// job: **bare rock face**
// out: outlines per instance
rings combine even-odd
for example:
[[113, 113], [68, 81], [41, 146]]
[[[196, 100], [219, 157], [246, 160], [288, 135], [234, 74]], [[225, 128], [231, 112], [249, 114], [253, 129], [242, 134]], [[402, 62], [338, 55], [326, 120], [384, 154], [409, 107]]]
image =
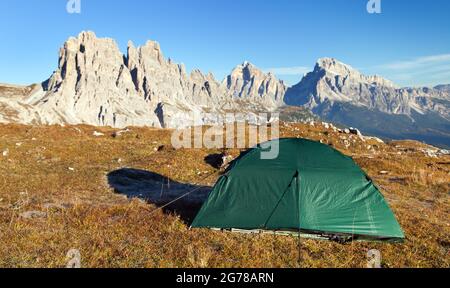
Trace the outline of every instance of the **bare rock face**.
[[236, 69], [231, 79], [239, 84], [227, 86], [217, 81], [211, 73], [206, 75], [197, 69], [188, 75], [184, 66], [165, 58], [158, 43], [151, 40], [141, 47], [136, 47], [129, 41], [127, 55], [123, 55], [114, 40], [97, 38], [93, 32], [82, 32], [75, 38], [70, 38], [60, 50], [58, 68], [48, 80], [39, 87], [20, 96], [9, 99], [0, 95], [0, 106], [11, 113], [0, 113], [0, 121], [6, 122], [11, 121], [29, 124], [87, 124], [97, 126], [109, 126], [121, 128], [128, 126], [146, 126], [162, 128], [176, 128], [194, 125], [213, 124], [215, 118], [204, 113], [223, 114], [234, 111], [247, 111], [249, 120], [258, 118], [255, 113], [261, 111], [272, 111], [282, 104], [285, 88], [273, 75], [266, 75], [249, 64], [242, 68], [245, 73], [239, 76]]
[[286, 92], [285, 100], [288, 105], [302, 106], [309, 109], [324, 120], [360, 128], [363, 132], [382, 137], [398, 139], [412, 139], [424, 141], [437, 145], [450, 146], [450, 94], [445, 84], [434, 88], [399, 88], [390, 81], [378, 76], [366, 76], [351, 67], [332, 58], [323, 58], [318, 61], [313, 72], [306, 75], [301, 81]]
[[31, 123], [33, 119], [35, 119], [36, 115], [33, 107], [25, 102], [30, 96], [41, 92], [42, 90], [39, 85], [21, 86], [18, 85], [0, 84], [0, 123], [9, 123], [22, 122]]
[[287, 88], [282, 81], [277, 80], [275, 76], [271, 73], [266, 74], [257, 68], [252, 64], [248, 62], [244, 62], [243, 64], [236, 67], [223, 83], [235, 98], [247, 98], [262, 102], [269, 106], [278, 107], [284, 103], [283, 100]]
[[44, 86], [45, 96], [30, 104], [35, 105], [40, 116], [40, 122], [47, 124], [59, 124], [63, 123], [74, 124], [82, 123], [100, 126], [106, 126], [121, 127], [130, 125], [159, 127], [159, 122], [152, 110], [151, 103], [137, 93], [133, 80], [124, 58], [117, 45], [112, 39], [98, 39], [93, 32], [83, 32], [76, 38], [70, 38], [60, 51], [58, 68]]
[[450, 100], [449, 93], [431, 88], [399, 88], [392, 82], [379, 76], [367, 76], [362, 74], [353, 68], [332, 58], [319, 59], [313, 72], [306, 75], [299, 84], [293, 86], [287, 94], [285, 100], [287, 104], [297, 105], [301, 105], [314, 110], [320, 109], [323, 104], [342, 103], [348, 103], [385, 113], [399, 115], [410, 115], [414, 112], [423, 113], [430, 110], [440, 113], [445, 117], [449, 117], [449, 111], [444, 111], [444, 106], [440, 105], [434, 106], [431, 102], [437, 104], [436, 99], [445, 99]]

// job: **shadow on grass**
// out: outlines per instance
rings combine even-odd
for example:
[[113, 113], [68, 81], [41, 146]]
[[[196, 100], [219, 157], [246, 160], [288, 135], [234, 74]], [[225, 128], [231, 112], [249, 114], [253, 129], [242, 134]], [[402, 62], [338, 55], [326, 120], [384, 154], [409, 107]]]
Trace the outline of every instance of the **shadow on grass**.
[[107, 177], [109, 185], [118, 193], [125, 195], [130, 199], [137, 198], [141, 199], [158, 207], [162, 207], [185, 194], [196, 189], [196, 191], [164, 208], [163, 212], [169, 214], [175, 214], [179, 215], [181, 219], [189, 225], [191, 224], [207, 197], [212, 188], [205, 186], [198, 186], [190, 184], [176, 182], [159, 174], [143, 170], [124, 168], [109, 173]]

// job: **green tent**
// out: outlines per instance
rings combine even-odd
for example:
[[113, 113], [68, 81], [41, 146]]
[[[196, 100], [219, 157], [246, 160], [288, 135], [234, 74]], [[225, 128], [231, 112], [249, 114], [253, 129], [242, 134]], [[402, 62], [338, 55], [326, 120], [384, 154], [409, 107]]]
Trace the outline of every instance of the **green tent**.
[[400, 242], [405, 238], [400, 226], [379, 190], [368, 176], [353, 160], [327, 145], [303, 139], [279, 139], [279, 156], [272, 160], [262, 160], [262, 153], [270, 142], [258, 146], [244, 153], [230, 165], [229, 169], [220, 178], [192, 224], [192, 228], [208, 228], [230, 230], [260, 231], [286, 233], [298, 233], [305, 237], [313, 237], [340, 240], [372, 240]]

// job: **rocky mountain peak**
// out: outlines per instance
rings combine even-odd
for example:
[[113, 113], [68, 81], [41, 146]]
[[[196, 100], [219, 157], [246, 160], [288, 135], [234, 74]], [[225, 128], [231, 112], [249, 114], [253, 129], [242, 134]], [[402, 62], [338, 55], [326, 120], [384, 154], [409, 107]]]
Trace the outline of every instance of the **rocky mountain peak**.
[[355, 80], [361, 82], [371, 85], [380, 86], [397, 87], [393, 82], [382, 77], [378, 75], [372, 75], [368, 76], [364, 75], [354, 68], [334, 58], [320, 58], [317, 62], [314, 71], [316, 74], [322, 71], [331, 76], [350, 78]]
[[[266, 110], [270, 112], [282, 105], [285, 88], [273, 75], [267, 75], [248, 62], [237, 67], [229, 77], [236, 84], [228, 86], [217, 81], [211, 73], [204, 74], [199, 70], [194, 70], [188, 74], [184, 65], [175, 63], [170, 59], [165, 58], [159, 43], [155, 41], [147, 41], [143, 46], [137, 47], [129, 40], [126, 55], [121, 52], [117, 44], [113, 39], [97, 37], [94, 32], [83, 31], [76, 37], [70, 37], [64, 44], [59, 53], [58, 68], [46, 82], [30, 96], [17, 97], [18, 105], [8, 103], [8, 107], [15, 107], [17, 118], [23, 123], [62, 124], [87, 124], [97, 126], [123, 127], [128, 126], [148, 126], [168, 128], [175, 128], [190, 125], [194, 114], [201, 116], [204, 111], [214, 111], [219, 114], [231, 110], [249, 111], [248, 119], [256, 119], [254, 112]], [[201, 125], [207, 122], [201, 122], [194, 125]], [[232, 95], [238, 95], [238, 100]]]
[[[367, 76], [352, 67], [332, 58], [323, 58], [318, 60], [314, 71], [306, 75], [299, 83], [288, 90], [285, 96], [285, 102], [289, 105], [302, 106], [309, 109], [325, 120], [339, 123], [353, 127], [357, 126], [364, 131], [388, 137], [394, 137], [403, 133], [405, 138], [414, 136], [417, 140], [424, 136], [433, 141], [445, 141], [449, 142], [448, 130], [450, 119], [450, 94], [445, 85], [437, 88], [399, 88], [392, 82], [380, 76]], [[403, 127], [401, 132], [398, 127]]]
[[324, 70], [330, 73], [333, 73], [339, 75], [346, 75], [355, 74], [358, 72], [357, 71], [348, 65], [341, 62], [333, 58], [319, 58], [316, 64], [315, 70]]
[[282, 81], [280, 81], [271, 73], [265, 73], [250, 62], [246, 61], [244, 63], [235, 67], [229, 76], [224, 80], [223, 84], [232, 94], [236, 98], [247, 98], [260, 99], [266, 104], [272, 106], [279, 106], [283, 104], [285, 92], [287, 88]]

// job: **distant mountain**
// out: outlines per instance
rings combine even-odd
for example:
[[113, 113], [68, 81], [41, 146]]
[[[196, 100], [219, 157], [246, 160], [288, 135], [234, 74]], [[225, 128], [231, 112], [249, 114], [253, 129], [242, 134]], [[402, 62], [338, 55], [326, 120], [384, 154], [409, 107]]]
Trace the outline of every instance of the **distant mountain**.
[[382, 137], [398, 139], [413, 139], [427, 142], [435, 145], [450, 146], [450, 96], [449, 85], [441, 85], [434, 88], [400, 88], [390, 81], [378, 76], [365, 76], [350, 66], [331, 58], [323, 58], [318, 61], [313, 71], [305, 76], [298, 84], [288, 89], [284, 101], [289, 105], [301, 106], [309, 109], [315, 114], [326, 120], [349, 126], [357, 127], [366, 133]]
[[450, 84], [446, 84], [448, 85], [440, 85], [433, 87], [437, 90], [444, 92], [450, 93]]

